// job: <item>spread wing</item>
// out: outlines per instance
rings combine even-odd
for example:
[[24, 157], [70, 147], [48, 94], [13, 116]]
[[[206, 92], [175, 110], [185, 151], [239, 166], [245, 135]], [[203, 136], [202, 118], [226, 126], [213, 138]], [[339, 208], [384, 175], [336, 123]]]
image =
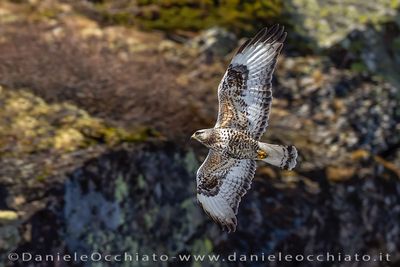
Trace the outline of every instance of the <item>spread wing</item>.
[[256, 166], [254, 160], [241, 160], [225, 157], [210, 150], [207, 157], [197, 172], [197, 197], [204, 210], [214, 221], [227, 228], [229, 232], [236, 230], [237, 221], [236, 216], [241, 197], [250, 189], [251, 182], [254, 176]]
[[218, 88], [219, 110], [218, 118], [215, 127], [228, 128], [233, 128], [248, 131], [254, 139], [259, 139], [265, 131], [268, 124], [268, 120], [272, 97], [271, 82], [273, 72], [286, 35], [283, 27], [276, 25], [269, 29], [265, 28], [258, 33], [255, 37], [249, 40], [241, 46], [231, 62]]

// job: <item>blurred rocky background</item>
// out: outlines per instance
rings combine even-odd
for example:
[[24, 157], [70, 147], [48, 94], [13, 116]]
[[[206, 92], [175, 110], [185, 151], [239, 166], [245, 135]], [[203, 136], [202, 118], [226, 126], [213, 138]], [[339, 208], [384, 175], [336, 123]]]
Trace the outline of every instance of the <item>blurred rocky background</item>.
[[[228, 262], [128, 262], [122, 263], [10, 262], [7, 257], [8, 252], [29, 252], [41, 255], [50, 254], [101, 252], [105, 254], [127, 253], [176, 255], [217, 253], [226, 256], [234, 252], [241, 254], [273, 254], [278, 252], [296, 254], [338, 253], [349, 254], [391, 254], [391, 262], [234, 262], [233, 266], [400, 266], [400, 2], [396, 0], [359, 1], [355, 0], [274, 0], [270, 1], [110, 0], [2, 0], [0, 4], [0, 266], [228, 266]], [[200, 145], [188, 140], [195, 129], [213, 127], [217, 112], [217, 86], [236, 47], [262, 27], [275, 23], [285, 24], [289, 34], [274, 79], [274, 99], [270, 125], [264, 139], [274, 143], [295, 144], [300, 152], [298, 167], [289, 173], [260, 163], [254, 182], [239, 209], [237, 232], [229, 235], [218, 228], [203, 212], [195, 201], [195, 172], [208, 151]]]

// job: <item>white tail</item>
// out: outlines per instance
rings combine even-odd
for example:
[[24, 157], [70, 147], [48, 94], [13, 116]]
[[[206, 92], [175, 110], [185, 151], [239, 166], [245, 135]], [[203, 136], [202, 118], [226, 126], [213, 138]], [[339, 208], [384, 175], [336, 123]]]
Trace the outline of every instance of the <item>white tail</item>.
[[275, 166], [286, 169], [290, 170], [294, 168], [296, 166], [297, 150], [294, 146], [290, 146], [276, 145], [265, 143], [259, 142], [259, 146], [262, 150], [266, 152], [267, 154], [266, 158], [261, 160]]

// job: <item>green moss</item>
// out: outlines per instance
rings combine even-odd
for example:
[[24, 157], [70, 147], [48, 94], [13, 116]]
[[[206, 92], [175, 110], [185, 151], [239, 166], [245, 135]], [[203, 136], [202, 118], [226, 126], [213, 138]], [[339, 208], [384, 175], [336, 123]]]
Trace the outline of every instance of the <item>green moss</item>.
[[398, 37], [394, 39], [392, 43], [393, 48], [397, 50], [400, 50], [400, 37]]
[[132, 24], [133, 20], [133, 15], [125, 12], [119, 12], [114, 14], [110, 13], [104, 11], [104, 12], [101, 13], [103, 20], [107, 23], [111, 24], [124, 25], [128, 25]]
[[159, 212], [159, 207], [154, 207], [150, 209], [143, 215], [144, 223], [144, 225], [146, 229], [151, 229], [155, 224], [157, 215]]
[[364, 47], [364, 43], [363, 42], [359, 40], [358, 42], [357, 40], [352, 42], [349, 48], [350, 51], [354, 53], [360, 53]]
[[[207, 238], [203, 238], [205, 239], [199, 239], [195, 240], [191, 253], [194, 255], [208, 255], [212, 253], [213, 247], [211, 240]], [[195, 261], [192, 266], [195, 267], [200, 267], [203, 265], [199, 262]]]
[[47, 9], [42, 11], [38, 14], [38, 16], [50, 19], [56, 18], [58, 14], [58, 11], [56, 10], [51, 9]]
[[356, 62], [352, 64], [350, 68], [351, 68], [351, 70], [355, 72], [359, 72], [359, 73], [367, 71], [368, 69], [365, 65], [364, 63], [360, 62]]
[[40, 183], [45, 181], [47, 177], [49, 177], [50, 176], [52, 172], [51, 171], [48, 167], [45, 167], [42, 171], [37, 177], [36, 175], [36, 181]]
[[119, 175], [115, 182], [116, 187], [115, 190], [115, 197], [118, 203], [122, 202], [124, 198], [128, 195], [129, 189], [128, 191], [128, 186], [124, 180], [123, 176]]
[[139, 175], [137, 179], [137, 187], [140, 189], [145, 189], [146, 187], [146, 183], [147, 185], [145, 177], [143, 175]]
[[399, 7], [400, 0], [353, 1], [354, 0], [334, 0], [330, 1], [316, 0], [292, 0], [285, 2], [287, 11], [291, 13], [290, 24], [292, 24], [297, 32], [304, 36], [310, 37], [315, 41], [316, 45], [315, 50], [319, 47], [328, 47], [344, 38], [348, 33], [357, 28], [368, 23], [376, 26], [393, 19], [393, 15], [397, 13], [394, 9]]
[[[140, 1], [127, 3], [124, 7], [118, 6], [118, 12], [113, 12], [115, 3], [109, 1], [95, 6], [104, 21], [108, 23], [127, 25], [134, 24], [146, 29], [159, 29], [167, 31], [182, 30], [199, 30], [207, 28], [211, 26], [222, 26], [227, 28], [236, 32], [245, 31], [253, 31], [263, 26], [269, 21], [277, 22], [282, 21], [283, 0], [259, 1], [241, 1], [237, 0], [227, 1], [214, 1], [206, 0], [200, 1], [178, 0], [166, 0], [162, 1], [148, 0], [142, 0]], [[129, 10], [138, 10], [134, 13], [130, 13]]]
[[191, 149], [185, 156], [184, 161], [185, 167], [188, 171], [190, 173], [195, 173], [197, 169], [199, 166], [199, 164], [193, 151]]
[[[0, 137], [0, 154], [2, 157], [15, 158], [22, 158], [33, 153], [43, 153], [55, 158], [59, 155], [67, 155], [78, 150], [100, 145], [113, 146], [121, 143], [130, 142], [139, 142], [147, 140], [148, 137], [157, 137], [158, 133], [147, 128], [143, 128], [127, 129], [110, 125], [105, 121], [91, 116], [85, 111], [73, 105], [65, 103], [49, 104], [42, 99], [27, 91], [19, 90], [11, 90], [0, 87]], [[32, 176], [40, 182], [53, 173], [49, 170], [39, 170]]]
[[105, 143], [109, 145], [113, 145], [124, 142], [128, 142], [128, 143], [145, 141], [151, 136], [156, 136], [157, 134], [149, 129], [147, 128], [142, 128], [130, 131], [126, 130], [122, 128], [108, 127], [104, 127], [99, 129], [97, 133], [97, 137], [102, 138]]

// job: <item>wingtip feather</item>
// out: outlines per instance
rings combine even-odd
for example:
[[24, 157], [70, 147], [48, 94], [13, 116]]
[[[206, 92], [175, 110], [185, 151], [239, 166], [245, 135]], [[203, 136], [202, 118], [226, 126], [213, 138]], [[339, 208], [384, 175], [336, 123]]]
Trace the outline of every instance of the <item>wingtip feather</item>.
[[212, 218], [215, 222], [221, 226], [223, 230], [227, 229], [228, 233], [236, 231], [237, 219], [233, 210], [229, 205], [223, 198], [215, 196], [205, 196], [201, 194], [198, 194], [197, 197], [203, 209], [208, 216]]
[[[287, 36], [287, 32], [284, 31], [285, 27], [278, 24], [274, 24], [271, 28], [264, 27], [266, 28], [261, 29], [254, 37], [249, 39], [240, 46], [235, 55], [236, 56], [242, 53], [247, 53], [243, 51], [247, 50], [246, 51], [259, 44], [259, 43], [272, 45], [277, 44], [279, 44], [272, 48], [279, 53], [281, 50], [284, 42]], [[250, 53], [249, 56], [253, 54], [255, 52], [253, 51], [253, 53]], [[258, 49], [254, 49], [252, 50], [257, 50]]]

